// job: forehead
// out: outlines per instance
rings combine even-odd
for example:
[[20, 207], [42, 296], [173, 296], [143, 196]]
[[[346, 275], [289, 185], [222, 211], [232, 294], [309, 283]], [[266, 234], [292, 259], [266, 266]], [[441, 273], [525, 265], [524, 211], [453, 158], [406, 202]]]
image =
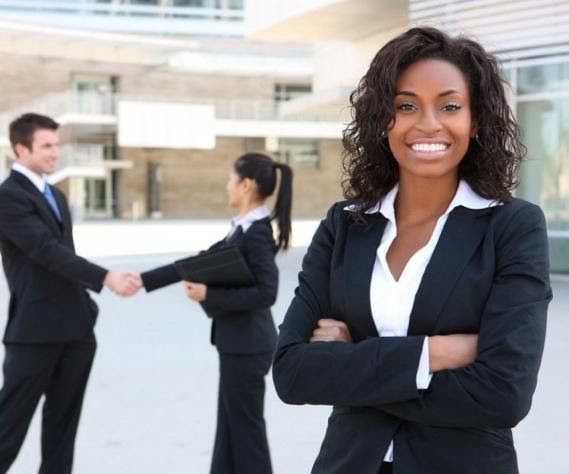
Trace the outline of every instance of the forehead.
[[464, 93], [468, 93], [468, 86], [467, 79], [459, 68], [449, 61], [441, 59], [423, 59], [415, 62], [411, 64], [400, 73], [397, 80], [397, 91], [406, 90], [415, 90], [434, 89], [440, 91], [454, 90]]
[[59, 135], [57, 130], [42, 129], [38, 129], [33, 133], [32, 140], [32, 144], [55, 144], [59, 142]]

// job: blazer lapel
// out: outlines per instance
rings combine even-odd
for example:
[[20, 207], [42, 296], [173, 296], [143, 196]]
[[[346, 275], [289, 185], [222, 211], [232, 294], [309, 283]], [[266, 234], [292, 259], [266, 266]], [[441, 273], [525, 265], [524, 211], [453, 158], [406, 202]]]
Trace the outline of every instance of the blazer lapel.
[[451, 212], [418, 288], [411, 313], [408, 335], [428, 335], [433, 334], [437, 320], [454, 286], [474, 252], [480, 243], [487, 227], [487, 219], [482, 217], [491, 213], [491, 209], [473, 210], [462, 207], [458, 207]]
[[67, 232], [71, 229], [72, 225], [70, 212], [62, 193], [57, 190], [56, 189], [53, 193], [63, 221], [59, 224], [63, 226], [63, 229]]
[[29, 179], [22, 174], [16, 171], [12, 171], [12, 176], [17, 183], [26, 191], [28, 192], [37, 205], [41, 215], [47, 223], [51, 225], [54, 230], [59, 233], [62, 231], [61, 224], [49, 206], [48, 202], [43, 195]]
[[236, 245], [237, 243], [241, 238], [243, 234], [243, 230], [241, 226], [237, 226], [237, 227], [232, 234], [225, 239], [225, 244], [228, 245]]
[[361, 340], [367, 337], [378, 335], [376, 327], [373, 321], [370, 302], [370, 286], [372, 274], [376, 258], [376, 252], [381, 240], [386, 223], [386, 219], [379, 213], [366, 216], [368, 222], [364, 223], [357, 222], [350, 225], [348, 229], [345, 257], [344, 292], [347, 297], [346, 306], [347, 320], [354, 340]]

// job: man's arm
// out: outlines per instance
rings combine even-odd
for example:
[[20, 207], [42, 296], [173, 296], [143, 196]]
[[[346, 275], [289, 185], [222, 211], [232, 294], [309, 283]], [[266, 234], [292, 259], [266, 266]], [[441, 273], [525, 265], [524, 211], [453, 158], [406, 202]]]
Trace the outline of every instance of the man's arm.
[[58, 241], [30, 201], [20, 193], [15, 193], [4, 190], [0, 195], [0, 235], [4, 240], [8, 241], [34, 262], [55, 273], [62, 277], [78, 283], [94, 291], [100, 292], [105, 285], [114, 292], [122, 296], [127, 296], [135, 293], [140, 286], [140, 278], [130, 272], [122, 272], [110, 271], [79, 256], [70, 248]]

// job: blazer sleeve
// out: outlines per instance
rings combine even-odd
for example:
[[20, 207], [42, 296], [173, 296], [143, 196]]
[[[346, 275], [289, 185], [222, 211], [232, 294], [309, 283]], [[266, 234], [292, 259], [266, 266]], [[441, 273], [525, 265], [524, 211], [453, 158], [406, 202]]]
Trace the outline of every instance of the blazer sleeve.
[[438, 372], [434, 374], [429, 387], [419, 399], [380, 406], [383, 411], [409, 421], [444, 427], [513, 427], [528, 413], [535, 388], [544, 345], [547, 309], [550, 299], [548, 244], [544, 216], [538, 206], [528, 205], [515, 214], [496, 243], [496, 271], [490, 296], [486, 303], [480, 326], [478, 354], [474, 363], [461, 369]]
[[251, 286], [234, 288], [216, 287], [208, 286], [206, 300], [202, 302], [202, 306], [206, 312], [221, 316], [225, 313], [248, 311], [261, 308], [267, 308], [273, 305], [276, 299], [278, 287], [278, 271], [275, 261], [275, 247], [274, 240], [270, 226], [263, 224], [253, 224], [243, 236], [244, 256], [255, 279], [256, 283]]
[[0, 234], [30, 259], [50, 271], [70, 280], [75, 281], [92, 290], [100, 292], [108, 270], [93, 263], [75, 254], [73, 250], [60, 242], [40, 216], [32, 203], [23, 195], [14, 192], [4, 191], [0, 197]]
[[318, 320], [324, 317], [333, 315], [330, 302], [330, 280], [332, 260], [335, 247], [338, 228], [347, 224], [341, 222], [343, 204], [336, 204], [329, 212], [318, 228], [304, 258], [295, 295], [281, 325], [273, 368], [273, 377], [276, 390], [280, 398], [288, 404], [315, 404], [349, 406], [373, 406], [379, 404], [412, 399], [420, 396], [416, 384], [416, 375], [424, 338], [420, 336], [380, 338], [376, 337], [351, 344], [340, 342], [309, 342]]
[[[178, 282], [183, 281], [176, 268], [174, 263], [164, 265], [141, 273], [141, 277], [144, 287], [147, 292], [150, 292]], [[222, 245], [224, 241], [223, 240], [215, 243], [207, 250], [198, 252], [202, 254], [209, 251], [214, 250]]]
[[163, 266], [141, 273], [141, 277], [145, 290], [149, 292], [156, 290], [180, 281], [182, 280], [173, 264], [168, 264]]

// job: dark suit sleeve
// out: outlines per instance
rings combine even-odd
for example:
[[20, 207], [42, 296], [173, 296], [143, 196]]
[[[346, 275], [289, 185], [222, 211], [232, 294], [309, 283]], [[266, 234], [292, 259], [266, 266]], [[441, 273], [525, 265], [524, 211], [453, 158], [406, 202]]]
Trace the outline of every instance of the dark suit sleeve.
[[372, 406], [378, 404], [415, 398], [419, 396], [416, 384], [416, 374], [424, 337], [406, 337], [372, 338], [353, 344], [338, 342], [322, 342], [308, 343], [319, 319], [332, 315], [330, 300], [330, 278], [337, 228], [341, 225], [340, 220], [343, 205], [337, 205], [330, 210], [316, 232], [304, 258], [297, 288], [293, 299], [281, 326], [273, 368], [273, 377], [278, 396], [287, 403], [300, 404], [304, 403], [346, 406]]
[[420, 399], [406, 402], [380, 406], [381, 410], [409, 421], [444, 427], [513, 427], [528, 413], [535, 388], [544, 344], [547, 308], [551, 297], [549, 281], [548, 245], [544, 218], [540, 209], [532, 205], [527, 205], [515, 214], [496, 243], [496, 272], [491, 293], [482, 316], [479, 337], [478, 357], [474, 363], [461, 369], [435, 373], [428, 388]]
[[273, 305], [276, 299], [278, 287], [278, 271], [275, 261], [275, 246], [271, 228], [267, 225], [255, 223], [248, 230], [243, 237], [244, 253], [245, 258], [256, 281], [255, 285], [236, 288], [208, 287], [205, 301], [201, 305], [207, 313], [214, 313], [221, 316], [223, 312], [230, 316], [231, 312], [249, 311], [260, 308], [267, 308]]
[[[183, 281], [176, 268], [174, 263], [161, 266], [145, 272], [141, 273], [141, 277], [144, 287], [147, 292], [150, 292], [178, 282]], [[201, 254], [219, 248], [223, 243], [223, 241], [219, 241], [214, 244], [207, 250], [198, 252]]]
[[141, 276], [145, 290], [149, 292], [156, 290], [180, 281], [182, 280], [173, 264], [169, 264], [141, 273]]
[[0, 232], [3, 238], [10, 242], [29, 258], [46, 269], [70, 280], [75, 281], [90, 289], [98, 292], [102, 289], [104, 279], [108, 271], [104, 268], [92, 263], [85, 259], [76, 255], [72, 249], [64, 245], [56, 239], [48, 226], [42, 219], [34, 206], [26, 196], [21, 194], [4, 190], [0, 198]]

